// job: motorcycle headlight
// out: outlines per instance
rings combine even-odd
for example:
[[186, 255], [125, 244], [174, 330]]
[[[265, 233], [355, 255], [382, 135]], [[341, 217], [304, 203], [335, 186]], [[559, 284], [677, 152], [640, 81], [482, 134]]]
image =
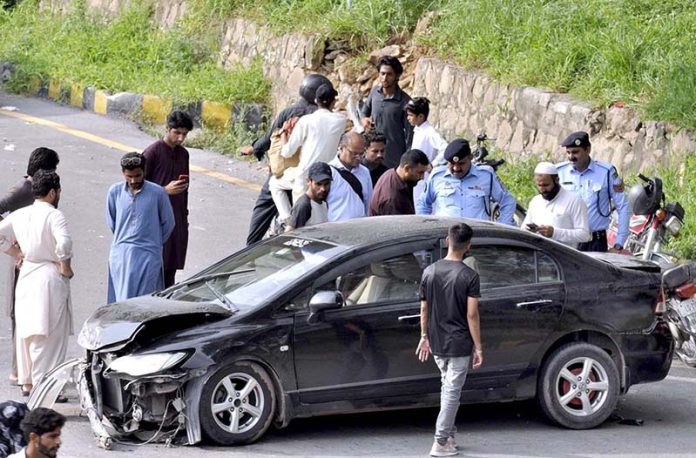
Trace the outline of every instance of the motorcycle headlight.
[[669, 219], [665, 224], [666, 229], [673, 235], [671, 236], [676, 236], [679, 232], [683, 224], [681, 220], [675, 216], [673, 216], [669, 218]]
[[121, 373], [136, 377], [156, 373], [171, 368], [186, 358], [187, 353], [183, 352], [177, 352], [175, 353], [163, 353], [140, 355], [128, 355], [116, 359], [108, 366], [108, 370], [114, 372]]

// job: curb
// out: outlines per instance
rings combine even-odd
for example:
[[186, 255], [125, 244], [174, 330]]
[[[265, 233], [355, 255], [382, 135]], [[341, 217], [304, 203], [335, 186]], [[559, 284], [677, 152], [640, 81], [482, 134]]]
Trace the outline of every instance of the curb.
[[[242, 122], [248, 130], [254, 130], [264, 123], [266, 106], [260, 103], [237, 103], [231, 104], [205, 100], [200, 100], [183, 106], [174, 104], [171, 99], [149, 94], [139, 94], [128, 92], [111, 93], [92, 87], [84, 87], [66, 80], [51, 78], [46, 81], [36, 76], [31, 76], [26, 89], [29, 95], [43, 97], [102, 115], [123, 116], [132, 117], [136, 115], [156, 124], [165, 125], [167, 116], [173, 109], [179, 109], [188, 113], [192, 118], [196, 127], [203, 127], [215, 130], [223, 130], [234, 124]], [[3, 71], [3, 79], [7, 79], [14, 68], [12, 64], [0, 63]]]

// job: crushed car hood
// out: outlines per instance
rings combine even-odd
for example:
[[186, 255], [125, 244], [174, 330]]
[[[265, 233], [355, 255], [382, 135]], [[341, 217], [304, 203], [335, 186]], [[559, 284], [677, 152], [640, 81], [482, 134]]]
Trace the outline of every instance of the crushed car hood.
[[209, 315], [217, 315], [221, 318], [231, 316], [233, 312], [215, 303], [204, 302], [200, 303], [183, 301], [176, 301], [154, 296], [143, 296], [104, 306], [98, 309], [85, 321], [78, 337], [78, 344], [88, 350], [96, 350], [123, 342], [124, 344], [135, 336], [145, 323], [161, 318], [176, 316], [208, 314]]
[[654, 272], [658, 273], [661, 271], [661, 267], [656, 263], [644, 260], [631, 256], [615, 253], [585, 252], [589, 255], [597, 259], [613, 265], [617, 267], [648, 272]]

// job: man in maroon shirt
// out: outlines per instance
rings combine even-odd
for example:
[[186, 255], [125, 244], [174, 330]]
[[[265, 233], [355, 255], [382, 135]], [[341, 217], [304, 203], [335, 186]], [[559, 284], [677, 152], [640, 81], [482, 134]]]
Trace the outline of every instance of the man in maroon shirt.
[[368, 216], [415, 214], [413, 195], [413, 189], [423, 177], [428, 168], [430, 163], [426, 153], [416, 149], [412, 149], [401, 155], [400, 164], [397, 168], [387, 170], [379, 179], [374, 189], [370, 202]]
[[183, 269], [185, 262], [188, 240], [188, 197], [189, 175], [189, 153], [182, 145], [187, 135], [193, 128], [192, 118], [187, 113], [180, 111], [174, 111], [167, 116], [166, 133], [163, 138], [149, 146], [143, 151], [146, 161], [145, 179], [163, 187], [169, 196], [175, 218], [175, 229], [164, 245], [163, 252], [164, 288], [174, 285], [176, 269]]

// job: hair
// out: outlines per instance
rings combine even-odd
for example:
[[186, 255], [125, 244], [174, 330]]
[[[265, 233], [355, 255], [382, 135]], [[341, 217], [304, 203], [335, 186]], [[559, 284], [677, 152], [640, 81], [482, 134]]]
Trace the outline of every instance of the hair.
[[368, 132], [365, 136], [366, 138], [366, 142], [368, 146], [372, 143], [385, 143], [386, 145], [387, 141], [386, 136], [380, 131], [373, 131], [369, 133]]
[[120, 163], [122, 171], [129, 170], [134, 170], [140, 168], [145, 170], [146, 158], [143, 154], [135, 152], [130, 152], [121, 157]]
[[29, 441], [29, 437], [30, 433], [34, 433], [40, 436], [53, 431], [57, 428], [62, 428], [66, 422], [66, 417], [50, 408], [39, 407], [32, 410], [25, 416], [20, 425], [21, 430], [22, 430], [27, 441]]
[[430, 101], [425, 97], [417, 97], [410, 100], [405, 107], [405, 111], [413, 113], [415, 115], [424, 115], [425, 119], [427, 119], [429, 115], [429, 107]]
[[166, 122], [167, 127], [175, 129], [180, 128], [184, 128], [190, 131], [193, 129], [193, 122], [189, 114], [183, 111], [179, 110], [175, 110], [168, 115]]
[[455, 250], [460, 250], [464, 248], [466, 244], [468, 244], [472, 238], [473, 234], [472, 228], [468, 225], [464, 223], [460, 223], [454, 225], [449, 228], [448, 233], [449, 243], [451, 248]]
[[36, 172], [40, 169], [49, 170], [55, 170], [59, 162], [59, 155], [52, 149], [44, 147], [39, 147], [32, 151], [30, 155], [27, 170], [27, 175], [33, 177]]
[[61, 188], [59, 175], [53, 170], [48, 170], [40, 169], [32, 176], [32, 194], [34, 198], [43, 198], [53, 189], [57, 190]]
[[376, 66], [378, 70], [384, 65], [389, 66], [393, 69], [398, 78], [402, 75], [403, 71], [403, 67], [400, 61], [396, 57], [388, 56], [381, 57]]
[[402, 154], [400, 161], [400, 166], [402, 167], [408, 165], [411, 167], [417, 167], [418, 165], [422, 165], [426, 166], [430, 164], [430, 162], [427, 156], [423, 151], [416, 149], [411, 149]]
[[348, 146], [352, 137], [355, 135], [361, 136], [366, 143], [368, 145], [365, 135], [356, 132], [351, 130], [351, 131], [346, 132], [342, 135], [340, 139], [339, 146]]

